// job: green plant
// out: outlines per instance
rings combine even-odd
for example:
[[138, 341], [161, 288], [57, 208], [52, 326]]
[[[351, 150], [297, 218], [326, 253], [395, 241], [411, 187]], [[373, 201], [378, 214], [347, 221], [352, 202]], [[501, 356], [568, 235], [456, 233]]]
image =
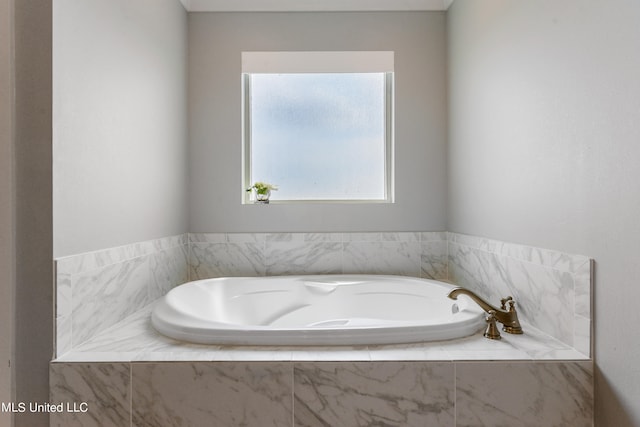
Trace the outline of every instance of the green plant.
[[275, 185], [263, 182], [255, 182], [252, 186], [246, 189], [247, 193], [253, 190], [255, 190], [257, 194], [266, 194], [271, 190], [277, 191], [278, 188]]

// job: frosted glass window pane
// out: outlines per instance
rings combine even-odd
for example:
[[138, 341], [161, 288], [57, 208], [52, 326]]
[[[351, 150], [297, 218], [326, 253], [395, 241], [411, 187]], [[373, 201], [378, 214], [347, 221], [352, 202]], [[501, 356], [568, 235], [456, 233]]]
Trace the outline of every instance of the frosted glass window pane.
[[272, 193], [271, 200], [385, 200], [385, 73], [356, 73], [312, 74], [251, 74], [250, 124], [251, 140], [251, 182], [264, 181], [278, 185], [279, 190]]

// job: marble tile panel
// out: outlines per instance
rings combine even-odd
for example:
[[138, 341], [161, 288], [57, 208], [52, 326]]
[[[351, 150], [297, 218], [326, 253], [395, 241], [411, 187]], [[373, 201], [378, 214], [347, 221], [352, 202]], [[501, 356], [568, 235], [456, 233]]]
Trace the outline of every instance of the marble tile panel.
[[546, 249], [508, 243], [501, 243], [496, 251], [499, 254], [520, 260], [566, 272], [574, 272], [583, 264], [588, 261], [587, 257], [580, 255], [569, 254], [557, 251]]
[[554, 426], [591, 427], [593, 423], [593, 370], [591, 362], [525, 362], [499, 363], [481, 362], [471, 363], [458, 362], [456, 366], [456, 418], [458, 427], [474, 426]]
[[50, 414], [50, 427], [120, 427], [129, 426], [130, 414], [130, 365], [126, 363], [51, 363], [50, 368], [50, 399], [52, 404], [63, 403], [67, 405], [86, 403], [88, 411], [84, 412], [54, 412]]
[[431, 242], [438, 241], [447, 242], [448, 238], [448, 233], [443, 231], [439, 232], [420, 232], [420, 241], [423, 242]]
[[305, 241], [305, 237], [307, 233], [267, 233], [266, 236], [266, 242], [300, 242]]
[[183, 246], [188, 244], [188, 236], [187, 232], [182, 234], [154, 240], [152, 242], [154, 250], [152, 251], [154, 252], [179, 246]]
[[266, 239], [266, 233], [189, 233], [189, 243], [264, 243]]
[[73, 335], [73, 345], [76, 346], [128, 316], [150, 302], [148, 291], [151, 281], [148, 257], [140, 257], [124, 262], [111, 265], [101, 269], [75, 275], [72, 279], [73, 305], [72, 321]]
[[81, 263], [80, 259], [78, 255], [74, 256], [60, 257], [55, 259], [56, 275], [58, 276], [62, 274], [70, 275], [77, 272], [80, 267], [77, 265]]
[[354, 274], [389, 274], [407, 276], [420, 277], [421, 269], [420, 242], [365, 242], [359, 241], [344, 243], [343, 264], [343, 272]]
[[126, 245], [59, 258], [56, 261], [58, 273], [77, 274], [105, 267], [131, 259], [151, 254], [157, 251], [186, 244], [186, 235], [183, 234], [159, 239], [133, 243]]
[[511, 294], [516, 301], [520, 320], [527, 320], [540, 329], [570, 345], [573, 343], [573, 311], [570, 307], [574, 307], [573, 276], [569, 273], [528, 262], [522, 261], [455, 244], [449, 244], [449, 278], [458, 285], [469, 288], [496, 305], [501, 298]]
[[482, 297], [493, 303], [499, 302], [501, 298], [513, 294], [506, 275], [506, 271], [502, 262], [501, 258], [497, 255], [465, 246], [449, 243], [448, 248], [448, 266], [449, 280], [459, 286], [467, 288], [477, 293]]
[[501, 332], [502, 339], [501, 341], [509, 343], [513, 348], [524, 351], [530, 354], [537, 351], [555, 349], [566, 349], [567, 345], [559, 340], [550, 336], [527, 323], [523, 323], [522, 325], [524, 333], [520, 335], [504, 333]]
[[293, 360], [293, 351], [291, 347], [271, 346], [229, 346], [225, 345], [218, 348], [213, 354], [213, 361], [238, 361], [249, 362], [268, 361], [273, 362], [278, 361], [285, 362], [289, 362]]
[[[157, 251], [162, 250], [165, 246], [169, 247], [177, 245], [177, 241], [172, 241], [170, 237], [164, 239], [160, 239], [136, 242], [122, 247], [125, 255], [123, 259], [115, 259], [114, 262], [121, 262], [126, 260], [151, 254]], [[103, 250], [105, 253], [117, 248]], [[110, 264], [100, 265], [101, 267]]]
[[423, 343], [396, 344], [392, 345], [377, 345], [369, 346], [369, 353], [372, 361], [450, 361], [451, 357], [445, 349], [446, 343], [440, 342], [427, 342]]
[[525, 335], [502, 334], [502, 340], [497, 342], [483, 338], [479, 332], [469, 337], [446, 341], [391, 345], [349, 346], [223, 346], [192, 344], [171, 339], [160, 334], [152, 327], [149, 319], [154, 304], [150, 304], [57, 359], [61, 361], [164, 361], [174, 360], [244, 361], [273, 360], [282, 361], [395, 360], [475, 360], [479, 357], [489, 360], [514, 359], [588, 359], [585, 355], [570, 349], [567, 345], [526, 323], [523, 324]]
[[305, 233], [304, 237], [304, 241], [311, 242], [323, 241], [324, 242], [342, 242], [343, 238], [342, 233]]
[[71, 275], [93, 270], [110, 265], [118, 263], [130, 258], [126, 245], [121, 247], [111, 248], [103, 250], [84, 253], [56, 259], [58, 274], [62, 273]]
[[[591, 312], [591, 261], [587, 258], [481, 238], [442, 232], [376, 232], [365, 233], [192, 233], [59, 259], [56, 263], [57, 279], [57, 331], [59, 355], [68, 350], [72, 344], [68, 338], [73, 330], [73, 345], [90, 338], [173, 287], [175, 282], [186, 281], [186, 272], [179, 266], [188, 260], [192, 280], [205, 277], [243, 275], [250, 276], [288, 274], [367, 273], [430, 277], [442, 280], [448, 279], [473, 290], [494, 303], [508, 294], [516, 297], [523, 321], [532, 320], [535, 325], [586, 354], [590, 348]], [[178, 351], [173, 343], [159, 340], [148, 341], [140, 354], [156, 353], [160, 358]], [[542, 349], [519, 345], [514, 340], [514, 349], [529, 354], [552, 354]], [[186, 242], [191, 242], [188, 256], [183, 249]], [[146, 290], [147, 296], [139, 294], [140, 286]], [[195, 357], [198, 349], [188, 349]], [[313, 357], [300, 353], [299, 358]], [[547, 302], [549, 295], [556, 301]]]
[[381, 232], [381, 240], [389, 242], [419, 242], [421, 237], [421, 233], [417, 232]]
[[[127, 340], [122, 337], [118, 340], [114, 340], [112, 347], [122, 349], [121, 354], [125, 354], [124, 350], [128, 348], [136, 351], [126, 352], [130, 357], [130, 361], [153, 361], [172, 360], [168, 357], [175, 357], [175, 360], [215, 360], [215, 355], [211, 352], [215, 352], [219, 348], [216, 346], [208, 346], [178, 341], [161, 335], [156, 332], [150, 327], [150, 333], [145, 339], [139, 340], [135, 340], [136, 337], [131, 337]], [[109, 350], [107, 345], [101, 347], [101, 354], [106, 354], [113, 350]], [[96, 353], [83, 346], [82, 350], [88, 353]], [[99, 344], [99, 342], [95, 342], [92, 344]]]
[[334, 361], [371, 361], [369, 349], [365, 346], [340, 346], [324, 347], [317, 346], [313, 347], [298, 349], [292, 353], [292, 361], [323, 361], [327, 362]]
[[140, 353], [136, 352], [116, 352], [112, 351], [98, 352], [80, 352], [75, 350], [70, 351], [55, 359], [55, 363], [101, 363], [129, 362], [134, 360], [134, 358]]
[[580, 318], [591, 318], [591, 293], [592, 261], [583, 256], [567, 254], [555, 251], [512, 244], [488, 239], [449, 233], [448, 258], [449, 280], [457, 284], [475, 291], [485, 298], [494, 303], [504, 296], [511, 295], [515, 298], [521, 320], [528, 321], [534, 326], [571, 346], [580, 344], [582, 351], [589, 346], [585, 344], [589, 339], [586, 326], [576, 326], [575, 322], [580, 322]]
[[194, 243], [226, 243], [226, 233], [188, 233], [188, 238], [189, 244]]
[[307, 363], [301, 362], [294, 365], [294, 407], [295, 425], [300, 427], [333, 426], [398, 426], [407, 427], [432, 425], [437, 426], [454, 426], [454, 368], [452, 363], [424, 362], [379, 362]]
[[64, 354], [71, 350], [73, 346], [72, 319], [71, 313], [69, 315], [56, 318], [56, 334], [55, 353], [57, 357]]
[[[497, 340], [493, 340], [487, 339], [482, 336], [483, 331], [478, 331], [478, 332], [467, 337], [441, 342], [442, 343], [446, 343], [446, 349], [450, 352], [454, 351], [467, 352], [476, 352], [480, 351], [493, 352], [497, 353], [502, 352], [511, 351], [516, 349], [509, 340], [505, 339]], [[505, 332], [501, 335], [507, 335]]]
[[566, 348], [562, 349], [549, 349], [531, 350], [527, 352], [530, 354], [532, 360], [541, 361], [572, 361], [589, 360], [590, 358], [574, 349], [570, 348]]
[[265, 270], [264, 243], [257, 243], [250, 242], [246, 243], [193, 243], [190, 248], [189, 257], [190, 280], [196, 280], [214, 277], [245, 276], [265, 276]]
[[591, 349], [592, 323], [590, 319], [578, 315], [574, 315], [574, 340], [573, 347], [578, 351], [587, 356], [591, 355]]
[[579, 267], [578, 267], [574, 274], [575, 298], [575, 314], [581, 316], [588, 318], [591, 318], [591, 308], [592, 304], [591, 300], [592, 286], [591, 280], [594, 265], [593, 260], [589, 260]]
[[56, 347], [58, 356], [102, 330], [112, 325], [165, 292], [172, 286], [187, 280], [186, 258], [187, 236], [184, 234], [61, 258], [56, 260]]
[[446, 242], [436, 240], [421, 243], [420, 261], [421, 273], [420, 277], [429, 279], [442, 280], [448, 280], [448, 251]]
[[448, 232], [448, 242], [469, 247], [474, 249], [489, 248], [488, 239], [481, 237], [467, 235], [456, 233]]
[[150, 320], [153, 303], [149, 305], [122, 320], [122, 321], [108, 328], [75, 348], [76, 351], [96, 353], [97, 352], [127, 352], [136, 353], [146, 351], [152, 351], [159, 348], [164, 348], [164, 344], [171, 339], [167, 338], [155, 331]]
[[234, 426], [259, 427], [292, 426], [292, 370], [290, 364], [265, 362], [248, 363], [230, 362], [199, 362], [191, 363], [178, 362], [174, 363], [136, 363], [132, 365], [132, 426], [138, 427], [203, 426]]
[[516, 349], [510, 349], [508, 350], [495, 351], [487, 350], [477, 350], [473, 351], [459, 350], [447, 350], [448, 353], [452, 360], [459, 361], [516, 361], [525, 360], [529, 361], [533, 359], [530, 354], [524, 351]]
[[167, 350], [147, 352], [141, 352], [134, 355], [130, 360], [133, 362], [184, 362], [211, 362], [217, 360], [216, 356], [215, 347], [210, 349], [197, 351], [195, 350], [185, 351], [181, 348], [177, 348], [173, 351]]
[[[151, 323], [151, 314], [153, 303], [75, 348], [75, 352], [89, 354], [92, 358], [101, 357], [110, 358], [112, 353], [127, 357], [127, 360], [135, 361], [196, 360], [216, 360], [216, 352], [221, 348], [217, 346], [196, 344], [179, 341], [165, 336], [157, 332]], [[68, 356], [63, 359], [68, 360]]]
[[569, 345], [573, 345], [574, 339], [574, 316], [573, 312], [574, 302], [574, 287], [573, 276], [569, 273], [535, 264], [522, 262], [509, 258], [505, 258], [503, 264], [508, 282], [511, 288], [511, 294], [516, 301], [519, 315], [543, 331]]
[[488, 252], [510, 257], [519, 260], [541, 265], [563, 271], [568, 272], [574, 272], [584, 263], [588, 261], [588, 257], [581, 255], [569, 254], [553, 250], [499, 241], [482, 237], [471, 236], [454, 233], [449, 233], [449, 242]]
[[[454, 346], [447, 346], [446, 350], [451, 360], [456, 361], [470, 361], [474, 360], [483, 361], [510, 360], [531, 360], [532, 358], [530, 354], [524, 350], [518, 349], [511, 345], [504, 346], [506, 347], [485, 348], [479, 347], [478, 349], [466, 348]], [[505, 341], [496, 341], [498, 342], [505, 343]]]
[[361, 232], [343, 233], [342, 238], [344, 242], [420, 242], [422, 232], [389, 232]]
[[279, 275], [312, 274], [337, 274], [342, 272], [342, 243], [336, 242], [307, 242], [293, 240], [295, 241], [268, 241], [265, 248], [266, 275], [270, 276]]
[[116, 262], [120, 262], [129, 259], [149, 255], [161, 251], [186, 244], [186, 235], [181, 235], [152, 240], [139, 242], [124, 246], [126, 255], [126, 258]]
[[148, 290], [149, 294], [149, 301], [152, 301], [162, 296], [174, 287], [189, 281], [189, 275], [187, 261], [188, 248], [185, 244], [171, 248], [164, 249], [149, 255], [149, 259], [151, 279]]
[[72, 301], [71, 274], [65, 273], [56, 273], [56, 287], [55, 291], [56, 299], [56, 307], [55, 317], [61, 317], [70, 315], [72, 311]]
[[343, 242], [377, 242], [382, 241], [382, 233], [378, 232], [354, 232], [350, 233], [343, 233]]

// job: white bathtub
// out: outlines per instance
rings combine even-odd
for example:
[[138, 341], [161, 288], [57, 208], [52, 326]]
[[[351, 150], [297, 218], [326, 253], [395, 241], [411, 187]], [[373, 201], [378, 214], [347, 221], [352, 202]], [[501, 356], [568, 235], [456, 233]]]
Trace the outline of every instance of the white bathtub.
[[152, 324], [160, 333], [179, 340], [208, 344], [267, 345], [353, 345], [403, 343], [452, 339], [474, 334], [485, 325], [483, 311], [465, 297], [454, 302], [446, 296], [453, 286], [439, 281], [395, 276], [367, 275], [316, 275], [312, 276], [287, 276], [248, 278], [220, 278], [195, 281], [174, 288], [157, 303], [152, 312]]

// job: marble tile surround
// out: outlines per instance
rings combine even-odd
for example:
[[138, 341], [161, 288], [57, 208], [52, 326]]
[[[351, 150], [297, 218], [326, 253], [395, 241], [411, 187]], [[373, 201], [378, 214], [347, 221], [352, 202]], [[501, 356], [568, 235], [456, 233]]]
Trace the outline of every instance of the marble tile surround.
[[118, 427], [128, 425], [130, 418], [130, 387], [131, 379], [129, 363], [87, 363], [61, 364], [51, 363], [50, 368], [50, 403], [57, 405], [61, 403], [79, 405], [83, 402], [87, 404], [89, 410], [83, 413], [57, 412], [50, 413], [50, 427], [80, 427], [91, 426]]
[[492, 302], [511, 294], [517, 301], [521, 318], [587, 356], [591, 355], [591, 260], [585, 257], [448, 232], [390, 232], [386, 233], [193, 233], [63, 258], [56, 260], [57, 282], [56, 302], [57, 356], [62, 355], [150, 303], [176, 285], [190, 280], [223, 276], [256, 276], [294, 274], [357, 273], [394, 274], [445, 280], [470, 288]]
[[173, 287], [188, 281], [187, 257], [188, 245], [186, 234], [166, 238], [55, 259], [56, 281], [55, 323], [56, 327], [56, 354], [60, 356], [125, 318], [163, 295]]
[[329, 346], [221, 346], [186, 343], [161, 335], [151, 326], [150, 316], [154, 305], [149, 305], [79, 346], [57, 358], [57, 362], [143, 361], [148, 362], [171, 361], [380, 361], [417, 360], [427, 361], [496, 360], [589, 360], [585, 356], [563, 343], [528, 324], [523, 324], [527, 334], [519, 335], [504, 334], [500, 341], [484, 339], [480, 334], [453, 340], [391, 345]]
[[448, 233], [448, 281], [472, 290], [490, 301], [497, 301], [510, 294], [517, 302], [519, 317], [526, 320], [534, 326], [572, 347], [587, 356], [591, 355], [592, 320], [591, 315], [591, 297], [593, 260], [581, 255], [573, 255], [550, 250], [502, 242], [490, 239], [452, 233]]
[[[88, 403], [87, 413], [51, 413], [51, 426], [207, 426], [212, 425], [274, 426], [504, 426], [593, 425], [593, 362], [589, 360], [591, 317], [591, 259], [452, 233], [287, 233], [283, 234], [190, 234], [56, 260], [58, 290], [57, 295], [58, 359], [50, 364], [50, 402]], [[473, 289], [493, 301], [509, 293], [518, 299], [520, 310], [528, 331], [524, 336], [506, 336], [499, 343], [476, 336], [445, 342], [379, 346], [310, 348], [221, 347], [186, 344], [158, 335], [149, 324], [150, 302], [178, 284], [191, 279], [224, 275], [294, 274], [298, 272], [388, 273], [445, 279]], [[545, 309], [558, 310], [572, 307], [561, 315], [565, 328], [545, 323]], [[559, 304], [545, 307], [535, 295], [551, 295]], [[72, 335], [73, 330], [87, 325], [89, 331]]]
[[50, 426], [136, 426], [252, 426], [340, 427], [379, 426], [402, 427], [423, 426], [452, 427], [477, 426], [554, 426], [588, 427], [593, 425], [593, 365], [590, 361], [515, 362], [442, 362], [432, 361], [344, 362], [231, 362], [105, 363], [97, 364], [51, 363], [51, 402], [88, 403], [89, 412], [52, 414]]
[[592, 261], [587, 257], [478, 237], [446, 232], [400, 232], [396, 233], [291, 233], [269, 234], [235, 233], [210, 233], [190, 234], [189, 270], [191, 280], [223, 276], [258, 276], [300, 274], [352, 273], [393, 274], [445, 280], [475, 291], [494, 303], [509, 294], [517, 301], [520, 317], [589, 357], [591, 353], [591, 279]]
[[383, 233], [209, 233], [189, 234], [190, 249], [189, 266], [191, 280], [227, 276], [264, 276], [306, 274], [360, 273], [365, 274], [389, 274], [447, 280], [447, 232], [389, 232]]

